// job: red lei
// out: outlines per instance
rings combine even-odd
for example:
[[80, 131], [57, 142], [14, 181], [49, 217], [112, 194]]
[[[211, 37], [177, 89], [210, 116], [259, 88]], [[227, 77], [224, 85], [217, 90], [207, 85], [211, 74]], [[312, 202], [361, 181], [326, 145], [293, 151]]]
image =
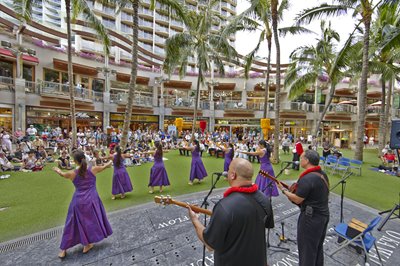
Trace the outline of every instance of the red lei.
[[257, 191], [258, 190], [258, 186], [255, 184], [252, 185], [248, 187], [231, 187], [224, 192], [224, 197], [226, 197], [230, 195], [230, 194], [234, 192], [247, 193], [253, 193]]
[[316, 167], [309, 168], [305, 170], [305, 171], [301, 173], [299, 179], [303, 177], [305, 175], [311, 172], [316, 172], [321, 170], [321, 167], [319, 166], [314, 166]]

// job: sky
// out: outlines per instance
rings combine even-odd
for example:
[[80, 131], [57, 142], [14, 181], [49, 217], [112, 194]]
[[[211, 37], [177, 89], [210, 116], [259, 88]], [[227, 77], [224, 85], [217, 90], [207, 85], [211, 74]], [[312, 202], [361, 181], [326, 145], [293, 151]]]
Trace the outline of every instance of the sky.
[[[316, 21], [306, 27], [313, 31], [317, 34], [306, 34], [294, 36], [293, 35], [289, 35], [284, 38], [280, 37], [281, 57], [281, 63], [289, 63], [289, 56], [292, 51], [298, 47], [304, 45], [312, 45], [316, 43], [316, 39], [320, 36], [320, 21]], [[294, 24], [294, 19], [298, 13], [304, 9], [320, 5], [322, 3], [330, 2], [331, 1], [311, 0], [290, 0], [291, 9], [284, 13], [284, 19], [278, 27], [286, 27]], [[250, 52], [257, 44], [260, 33], [240, 32], [236, 34], [236, 49], [240, 54], [244, 55]], [[349, 15], [330, 18], [332, 24], [332, 28], [336, 30], [341, 36], [341, 45], [343, 45], [350, 33], [354, 28], [355, 22]], [[249, 6], [247, 0], [238, 0], [237, 13], [239, 14]], [[263, 57], [267, 57], [267, 44], [265, 41], [257, 56]], [[275, 63], [275, 45], [273, 41], [272, 48], [272, 63]]]

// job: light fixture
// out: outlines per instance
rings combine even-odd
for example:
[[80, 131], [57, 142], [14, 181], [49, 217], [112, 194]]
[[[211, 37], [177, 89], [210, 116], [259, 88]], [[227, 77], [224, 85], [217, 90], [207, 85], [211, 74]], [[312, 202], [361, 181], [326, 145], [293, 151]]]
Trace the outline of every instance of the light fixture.
[[1, 41], [1, 46], [2, 46], [6, 48], [11, 48], [11, 43], [7, 41], [3, 41], [5, 40]]
[[28, 54], [32, 56], [36, 55], [36, 51], [34, 49], [28, 48], [27, 50]]

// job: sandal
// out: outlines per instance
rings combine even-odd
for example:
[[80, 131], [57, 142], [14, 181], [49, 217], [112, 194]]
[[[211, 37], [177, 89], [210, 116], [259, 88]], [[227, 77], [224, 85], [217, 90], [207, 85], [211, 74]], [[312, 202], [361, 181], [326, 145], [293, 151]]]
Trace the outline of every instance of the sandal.
[[86, 245], [88, 246], [84, 246], [83, 253], [83, 254], [87, 254], [93, 247], [95, 245], [91, 244]]
[[66, 256], [67, 255], [66, 250], [62, 250], [58, 255], [59, 260], [60, 259], [64, 259]]
[[112, 195], [111, 199], [114, 200], [115, 200], [116, 196], [115, 198], [115, 195]]
[[150, 191], [147, 193], [152, 194], [154, 193], [154, 191]]

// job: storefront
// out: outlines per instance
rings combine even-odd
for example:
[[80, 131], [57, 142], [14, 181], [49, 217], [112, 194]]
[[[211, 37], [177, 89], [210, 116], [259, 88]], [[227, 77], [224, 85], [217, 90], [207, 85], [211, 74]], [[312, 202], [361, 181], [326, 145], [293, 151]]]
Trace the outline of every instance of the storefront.
[[[70, 110], [61, 110], [45, 108], [35, 107], [27, 107], [27, 126], [33, 124], [40, 131], [46, 127], [55, 128], [57, 127], [71, 129], [71, 121]], [[76, 118], [77, 128], [88, 128], [95, 129], [102, 126], [103, 122], [103, 114], [100, 112], [76, 111]]]
[[14, 111], [13, 106], [4, 104], [0, 104], [0, 127], [9, 130], [13, 132], [15, 131], [15, 129], [13, 125], [13, 115]]
[[[138, 130], [136, 129], [147, 130], [145, 129], [157, 130], [159, 125], [159, 120], [158, 116], [152, 115], [132, 115], [131, 119], [130, 128], [132, 130]], [[114, 127], [115, 128], [123, 128], [125, 114], [121, 113], [111, 113], [110, 116], [110, 125]]]

